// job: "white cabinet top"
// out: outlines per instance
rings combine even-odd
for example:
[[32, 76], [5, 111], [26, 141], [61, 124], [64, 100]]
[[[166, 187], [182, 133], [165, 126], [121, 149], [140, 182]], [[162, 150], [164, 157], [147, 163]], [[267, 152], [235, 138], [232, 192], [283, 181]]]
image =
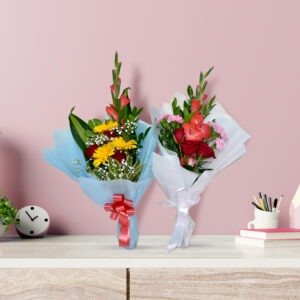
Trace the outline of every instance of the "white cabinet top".
[[170, 236], [141, 236], [137, 248], [133, 250], [119, 248], [116, 236], [91, 235], [76, 236], [50, 236], [40, 239], [20, 239], [15, 237], [11, 238], [7, 237], [0, 240], [0, 268], [135, 268], [139, 267], [144, 268], [150, 267], [155, 268], [235, 268], [300, 268], [300, 247], [260, 248], [235, 245], [233, 236], [193, 236], [191, 248], [178, 249], [168, 255], [166, 247]]

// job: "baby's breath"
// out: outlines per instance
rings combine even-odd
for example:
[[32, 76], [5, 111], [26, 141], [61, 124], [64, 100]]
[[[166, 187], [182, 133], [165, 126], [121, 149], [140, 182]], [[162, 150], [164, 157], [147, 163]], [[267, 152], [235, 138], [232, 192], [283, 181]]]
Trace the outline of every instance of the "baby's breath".
[[130, 134], [134, 134], [137, 126], [136, 122], [132, 122], [132, 121], [127, 120], [123, 123], [125, 124], [120, 125], [116, 130], [116, 133], [117, 131], [118, 135], [122, 135], [123, 133]]
[[102, 145], [111, 139], [112, 138], [110, 138], [103, 134], [96, 134], [88, 138], [86, 142], [86, 146], [90, 146], [95, 144], [99, 146]]

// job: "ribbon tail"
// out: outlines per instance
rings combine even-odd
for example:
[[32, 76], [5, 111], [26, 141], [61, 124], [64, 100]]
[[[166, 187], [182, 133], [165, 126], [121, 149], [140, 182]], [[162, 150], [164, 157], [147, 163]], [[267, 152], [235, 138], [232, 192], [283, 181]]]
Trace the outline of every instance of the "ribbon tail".
[[130, 244], [130, 220], [129, 216], [125, 213], [124, 212], [120, 212], [118, 221], [120, 225], [119, 238], [119, 246], [124, 247], [128, 247]]
[[178, 213], [175, 226], [168, 246], [167, 247], [168, 253], [170, 253], [176, 249], [177, 248], [186, 248], [190, 246], [191, 238], [195, 227], [195, 223], [192, 218], [188, 214]]
[[[130, 250], [136, 248], [136, 247], [138, 243], [138, 234], [139, 236], [138, 230], [138, 226], [137, 219], [136, 215], [132, 215], [134, 216], [130, 216], [130, 220], [129, 235], [130, 239], [128, 244], [126, 245], [120, 245], [120, 242], [119, 245], [120, 247]], [[122, 229], [120, 223], [117, 223], [117, 235], [119, 242], [120, 240], [120, 234], [124, 233], [126, 234], [122, 236], [126, 236], [127, 234], [126, 232], [122, 231]]]

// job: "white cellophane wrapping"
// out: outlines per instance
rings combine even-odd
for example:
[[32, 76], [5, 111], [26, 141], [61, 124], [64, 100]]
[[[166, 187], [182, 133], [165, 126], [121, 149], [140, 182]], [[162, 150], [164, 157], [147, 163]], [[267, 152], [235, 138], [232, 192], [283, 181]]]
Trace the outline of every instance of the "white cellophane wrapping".
[[[160, 154], [153, 153], [153, 164], [152, 168], [154, 176], [162, 189], [168, 198], [163, 204], [170, 207], [175, 207], [177, 211], [175, 226], [168, 247], [168, 251], [170, 252], [177, 248], [185, 248], [190, 246], [191, 237], [195, 227], [195, 223], [189, 214], [189, 209], [200, 201], [200, 196], [214, 176], [219, 172], [242, 156], [246, 151], [245, 143], [249, 139], [249, 135], [224, 109], [218, 102], [204, 122], [215, 120], [218, 125], [222, 126], [227, 134], [228, 138], [224, 149], [216, 152], [216, 159], [212, 159], [204, 167], [212, 169], [201, 174], [197, 180], [198, 174], [185, 169], [181, 166], [177, 153], [166, 149], [159, 143]], [[164, 103], [161, 109], [152, 109], [151, 113], [153, 124], [156, 124], [156, 120], [160, 117], [166, 114], [172, 114], [172, 107], [170, 103]], [[179, 105], [182, 106], [186, 96], [179, 94], [175, 94]]]

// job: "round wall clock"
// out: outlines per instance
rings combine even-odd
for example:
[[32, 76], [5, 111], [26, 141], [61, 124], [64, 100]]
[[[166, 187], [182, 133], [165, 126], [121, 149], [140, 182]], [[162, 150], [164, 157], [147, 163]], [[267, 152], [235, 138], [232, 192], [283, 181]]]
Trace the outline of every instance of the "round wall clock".
[[17, 212], [16, 221], [16, 229], [18, 233], [21, 237], [32, 237], [36, 238], [39, 237], [43, 237], [48, 231], [50, 224], [50, 218], [47, 212], [43, 208], [34, 205], [30, 205], [22, 208]]

